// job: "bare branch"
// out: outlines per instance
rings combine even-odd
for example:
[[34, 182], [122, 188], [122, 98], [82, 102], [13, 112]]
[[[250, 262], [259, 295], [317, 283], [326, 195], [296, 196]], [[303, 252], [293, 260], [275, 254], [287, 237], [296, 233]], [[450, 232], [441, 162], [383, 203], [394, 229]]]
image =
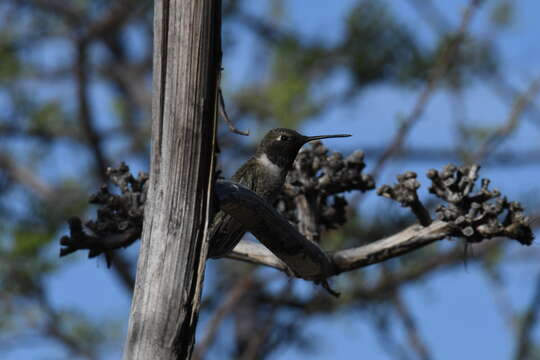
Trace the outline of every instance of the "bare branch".
[[285, 263], [274, 255], [269, 249], [262, 245], [244, 240], [241, 240], [236, 246], [226, 257], [232, 259], [266, 266], [289, 273], [290, 271]]
[[515, 360], [522, 360], [529, 359], [534, 345], [533, 340], [531, 337], [535, 326], [538, 320], [538, 312], [540, 308], [540, 274], [537, 274], [536, 283], [534, 293], [529, 305], [525, 313], [518, 330], [516, 350], [514, 357]]
[[448, 21], [445, 17], [434, 5], [431, 0], [424, 1], [420, 0], [408, 0], [409, 3], [422, 18], [438, 35], [443, 36], [446, 31], [451, 27]]
[[97, 172], [104, 183], [107, 179], [106, 171], [108, 162], [106, 159], [102, 146], [102, 139], [95, 127], [91, 110], [88, 91], [89, 85], [87, 62], [87, 43], [84, 41], [78, 41], [76, 44], [76, 62], [74, 70], [76, 78], [77, 93], [79, 112], [79, 120], [85, 136], [93, 153]]
[[[495, 303], [503, 320], [513, 336], [517, 331], [517, 327], [516, 320], [514, 316], [514, 310], [508, 293], [507, 292], [497, 268], [488, 266], [484, 266], [484, 272], [486, 276], [488, 285], [492, 290]], [[539, 260], [535, 255], [535, 263]]]
[[[439, 162], [458, 162], [462, 157], [458, 150], [451, 148], [444, 148], [428, 146], [413, 146], [402, 148], [399, 154], [393, 155], [393, 161], [412, 162], [424, 162], [428, 163]], [[510, 150], [506, 151], [499, 151], [495, 153], [490, 153], [488, 158], [482, 160], [482, 164], [491, 166], [489, 168], [498, 167], [506, 167], [529, 166], [533, 163], [540, 162], [540, 151], [532, 149], [519, 151]], [[364, 147], [367, 159], [377, 158], [384, 152], [384, 148], [380, 146], [372, 146], [368, 147]]]
[[194, 359], [204, 359], [206, 353], [213, 342], [220, 325], [228, 314], [232, 312], [245, 293], [252, 286], [253, 282], [251, 272], [246, 276], [240, 278], [228, 293], [226, 297], [222, 301], [220, 307], [215, 312], [207, 327], [206, 332], [201, 340], [199, 341], [194, 353]]
[[43, 331], [45, 335], [63, 344], [70, 352], [72, 356], [79, 356], [89, 360], [97, 360], [98, 358], [96, 354], [90, 348], [86, 348], [83, 344], [76, 341], [74, 337], [67, 333], [63, 326], [63, 320], [58, 312], [53, 308], [43, 291], [37, 291], [34, 295], [39, 305], [46, 317], [45, 325]]
[[38, 197], [41, 199], [48, 199], [53, 195], [54, 191], [51, 187], [40, 179], [26, 167], [18, 165], [16, 161], [14, 161], [4, 154], [0, 154], [0, 169], [3, 169], [11, 178], [27, 187], [31, 191]]
[[[242, 360], [255, 360], [260, 358], [260, 353], [265, 344], [267, 344], [269, 335], [276, 321], [275, 315], [279, 309], [279, 302], [277, 299], [284, 297], [292, 290], [292, 282], [290, 279], [280, 292], [279, 296], [275, 300], [269, 304], [270, 307], [265, 317], [263, 325], [259, 330], [257, 336], [251, 336], [240, 358]], [[259, 321], [255, 323], [261, 322]]]
[[[431, 0], [427, 1], [417, 0], [409, 0], [409, 2], [423, 19], [432, 28], [434, 32], [440, 35], [444, 34], [450, 27], [450, 23], [443, 13], [434, 6]], [[486, 87], [494, 92], [503, 102], [512, 102], [512, 99], [523, 96], [521, 95], [501, 75], [499, 71], [495, 69], [488, 80], [488, 82], [482, 82]], [[528, 111], [533, 112], [534, 116], [538, 118], [540, 115], [540, 111], [534, 102], [532, 97], [526, 107]], [[474, 158], [475, 163], [483, 160], [486, 154], [493, 158], [493, 153], [488, 151], [484, 156]], [[513, 106], [517, 105], [515, 99]]]
[[[445, 238], [451, 234], [450, 225], [441, 221], [434, 221], [429, 227], [423, 227], [418, 225], [414, 225], [392, 236], [375, 241], [367, 245], [338, 251], [328, 255], [334, 267], [332, 272], [328, 275], [335, 275], [345, 272], [354, 270], [387, 260], [392, 258], [415, 250], [430, 244], [435, 241]], [[279, 270], [289, 273], [290, 271], [285, 263], [275, 256], [272, 252], [262, 245], [241, 241], [227, 257], [235, 259], [272, 267]]]
[[410, 310], [401, 295], [397, 290], [392, 297], [392, 302], [398, 315], [400, 318], [406, 331], [408, 342], [412, 348], [418, 355], [421, 360], [428, 360], [432, 358], [425, 343], [420, 337], [419, 330], [417, 326], [414, 318]]
[[454, 58], [459, 50], [460, 45], [464, 39], [475, 11], [478, 7], [482, 4], [483, 0], [471, 0], [468, 7], [463, 13], [460, 25], [446, 48], [437, 59], [432, 72], [423, 90], [419, 95], [411, 111], [403, 120], [398, 131], [389, 145], [378, 161], [372, 173], [373, 177], [377, 178], [385, 163], [396, 153], [400, 151], [407, 135], [412, 127], [422, 116], [426, 107], [434, 92], [436, 86], [446, 73], [451, 62]]
[[97, 21], [91, 24], [90, 25], [84, 37], [85, 40], [106, 36], [123, 25], [128, 19], [130, 15], [134, 13], [134, 9], [136, 9], [139, 2], [132, 0], [118, 0], [111, 7], [108, 12]]
[[534, 98], [540, 91], [540, 77], [536, 77], [530, 84], [528, 88], [524, 93], [517, 96], [505, 124], [495, 131], [482, 145], [474, 156], [474, 161], [478, 162], [486, 157], [502, 142], [516, 129], [523, 114]]
[[80, 26], [85, 20], [83, 16], [83, 12], [76, 8], [71, 3], [59, 0], [16, 0], [17, 3], [24, 5], [30, 5], [47, 12], [53, 15], [59, 16], [63, 18], [63, 20], [74, 26]]

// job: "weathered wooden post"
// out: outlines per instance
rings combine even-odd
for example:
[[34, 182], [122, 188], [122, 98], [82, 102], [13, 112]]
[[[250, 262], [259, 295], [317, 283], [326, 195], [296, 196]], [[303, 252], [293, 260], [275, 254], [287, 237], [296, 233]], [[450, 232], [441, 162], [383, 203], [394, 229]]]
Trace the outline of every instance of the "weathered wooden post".
[[124, 352], [124, 360], [173, 359], [186, 359], [191, 356], [198, 314], [207, 247], [204, 243], [205, 226], [208, 219], [209, 190], [211, 186], [214, 126], [221, 53], [221, 0], [155, 0], [154, 47], [152, 141], [150, 184], [145, 211], [142, 241], [138, 263], [135, 288]]

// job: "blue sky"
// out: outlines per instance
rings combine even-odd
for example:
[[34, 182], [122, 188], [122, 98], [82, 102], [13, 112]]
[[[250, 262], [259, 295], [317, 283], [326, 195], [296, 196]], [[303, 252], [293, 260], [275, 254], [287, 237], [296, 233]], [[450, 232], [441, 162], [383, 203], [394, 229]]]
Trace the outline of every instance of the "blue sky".
[[[481, 358], [496, 360], [509, 358], [513, 350], [513, 335], [499, 314], [495, 299], [478, 267], [469, 265], [468, 270], [463, 266], [447, 272], [438, 273], [422, 282], [406, 288], [404, 296], [416, 316], [421, 334], [436, 359], [447, 360]], [[332, 148], [346, 150], [389, 141], [395, 130], [398, 115], [409, 113], [418, 94], [410, 89], [397, 89], [386, 86], [378, 86], [371, 89], [351, 106], [326, 113], [302, 130], [308, 133], [350, 132], [354, 136], [348, 144], [335, 140], [326, 142]], [[74, 261], [49, 280], [49, 292], [54, 305], [79, 307], [92, 316], [104, 317], [111, 313], [127, 324], [130, 300], [120, 284], [102, 262], [93, 260]], [[381, 348], [371, 328], [366, 325], [365, 314], [360, 309], [330, 317], [316, 318], [309, 322], [305, 332], [318, 343], [314, 352], [308, 354], [292, 349], [283, 350], [275, 354], [274, 359], [346, 359], [357, 356], [369, 360], [392, 359]], [[505, 77], [516, 86], [524, 86], [534, 76], [540, 76], [540, 42], [538, 41], [540, 2], [532, 0], [517, 1], [513, 26], [496, 35]], [[288, 12], [287, 25], [307, 36], [332, 41], [342, 32], [342, 19], [354, 1], [344, 0], [338, 2], [296, 0], [285, 2]], [[447, 94], [440, 93], [432, 99], [422, 120], [413, 130], [409, 138], [417, 145], [454, 144], [456, 140], [451, 121]], [[253, 38], [239, 26], [233, 30], [241, 41], [231, 52], [225, 54], [224, 62], [227, 85], [232, 89], [241, 86], [250, 80], [250, 70], [254, 67]], [[512, 197], [519, 199], [524, 196], [523, 189], [537, 192], [539, 185], [531, 184], [531, 179], [537, 179], [540, 174], [539, 163], [526, 167], [485, 168], [481, 175], [491, 177], [493, 185]], [[509, 110], [508, 105], [501, 102], [485, 84], [477, 84], [466, 92], [466, 103], [473, 120], [479, 123], [504, 123]], [[506, 266], [504, 275], [508, 285], [508, 294], [515, 309], [523, 309], [531, 296], [532, 280], [536, 278], [536, 268], [530, 264], [513, 264]], [[503, 146], [512, 149], [525, 149], [538, 148], [540, 128], [538, 119], [527, 118], [511, 141]], [[419, 33], [427, 45], [434, 40], [433, 32], [417, 15], [408, 1], [392, 1], [392, 10]], [[441, 168], [442, 163], [394, 163], [383, 173], [382, 182], [393, 181], [394, 175], [406, 169], [412, 169], [418, 172], [423, 183], [427, 184], [423, 175], [429, 167]], [[55, 358], [58, 348], [45, 342], [38, 352], [21, 349], [9, 353], [3, 359]], [[455, 27], [459, 21], [460, 12], [469, 1], [433, 1]], [[369, 215], [371, 209], [379, 209], [385, 201], [370, 193], [362, 204], [362, 212]], [[488, 21], [484, 8], [473, 23], [473, 32], [483, 35]], [[250, 10], [262, 15], [266, 10], [265, 1], [250, 2]], [[95, 102], [99, 103], [108, 97], [97, 87], [93, 93]], [[528, 250], [513, 243], [516, 255]], [[127, 251], [134, 256], [139, 247], [135, 246]], [[119, 351], [107, 358], [114, 359], [119, 357]], [[204, 320], [200, 329], [204, 332]], [[218, 360], [219, 354], [212, 354]]]

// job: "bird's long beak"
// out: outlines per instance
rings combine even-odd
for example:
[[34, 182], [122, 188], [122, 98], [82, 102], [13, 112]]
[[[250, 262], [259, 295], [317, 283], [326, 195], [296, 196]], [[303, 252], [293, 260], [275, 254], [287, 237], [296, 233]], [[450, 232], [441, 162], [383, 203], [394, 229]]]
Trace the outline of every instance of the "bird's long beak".
[[349, 134], [337, 134], [333, 135], [328, 135], [310, 136], [306, 136], [304, 140], [305, 140], [305, 143], [312, 141], [324, 139], [329, 138], [333, 138], [348, 137], [352, 136]]

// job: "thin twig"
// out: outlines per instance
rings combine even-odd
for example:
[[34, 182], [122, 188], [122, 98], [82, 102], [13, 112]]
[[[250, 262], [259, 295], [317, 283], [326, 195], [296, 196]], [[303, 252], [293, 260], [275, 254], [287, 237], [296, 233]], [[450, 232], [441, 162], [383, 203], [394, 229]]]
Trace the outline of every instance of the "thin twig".
[[[94, 157], [96, 164], [96, 169], [102, 182], [106, 182], [108, 178], [107, 173], [108, 162], [102, 144], [102, 138], [95, 126], [89, 100], [89, 71], [87, 61], [87, 56], [88, 42], [82, 38], [76, 41], [77, 52], [76, 53], [76, 64], [74, 69], [76, 81], [79, 110], [79, 120], [84, 133]], [[114, 270], [118, 272], [119, 277], [124, 281], [125, 286], [129, 289], [133, 288], [134, 281], [133, 277], [127, 276], [126, 268], [121, 266], [127, 262], [120, 253], [114, 255], [119, 259], [112, 263]]]
[[83, 12], [79, 9], [74, 6], [73, 7], [71, 2], [67, 2], [60, 0], [16, 0], [16, 3], [35, 7], [48, 12], [49, 15], [58, 16], [75, 28], [79, 26], [87, 20], [84, 19]]
[[242, 298], [242, 297], [249, 289], [253, 283], [252, 273], [249, 274], [237, 280], [235, 284], [222, 301], [220, 307], [215, 311], [213, 316], [209, 323], [205, 334], [197, 346], [194, 356], [195, 360], [200, 359], [204, 359], [205, 355], [212, 344], [219, 328], [224, 319], [229, 313], [233, 311], [235, 307]]
[[393, 155], [401, 150], [406, 137], [413, 126], [420, 118], [423, 114], [427, 105], [433, 94], [437, 84], [445, 75], [451, 62], [454, 58], [460, 45], [464, 40], [474, 13], [477, 8], [482, 4], [483, 0], [471, 0], [468, 7], [464, 12], [459, 27], [455, 33], [447, 47], [437, 59], [432, 72], [423, 90], [419, 95], [409, 115], [405, 117], [398, 131], [384, 153], [380, 157], [374, 169], [371, 173], [374, 178], [378, 176], [385, 164]]
[[0, 169], [2, 169], [14, 180], [25, 186], [39, 198], [42, 200], [50, 199], [54, 195], [54, 190], [37, 176], [26, 166], [19, 166], [18, 162], [9, 158], [7, 154], [0, 154]]
[[[501, 100], [512, 105], [513, 105], [516, 97], [521, 93], [515, 88], [506, 80], [503, 77], [500, 73], [496, 72], [492, 76], [489, 80], [489, 82], [485, 82], [484, 85], [494, 92]], [[528, 105], [527, 112], [529, 113], [538, 120], [540, 117], [540, 109], [536, 103], [532, 99]], [[536, 121], [532, 123], [538, 126], [540, 123]]]
[[[400, 153], [393, 156], [394, 161], [431, 163], [436, 162], [456, 162], [461, 160], [459, 153], [453, 148], [446, 148], [427, 146], [414, 146], [403, 148]], [[488, 164], [492, 167], [523, 166], [529, 166], [533, 163], [540, 162], [540, 151], [533, 149], [520, 151], [505, 151], [501, 150], [496, 153], [490, 153], [488, 159], [483, 159], [482, 164], [484, 165]], [[379, 146], [363, 147], [367, 160], [379, 157], [383, 153], [385, 149]]]
[[[279, 300], [270, 304], [270, 308], [267, 314], [266, 320], [263, 327], [258, 331], [257, 336], [252, 336], [244, 352], [241, 357], [242, 360], [255, 360], [261, 357], [257, 355], [259, 355], [261, 348], [266, 342], [268, 335], [272, 329], [273, 325], [275, 321], [275, 316], [276, 312], [280, 309]], [[286, 296], [291, 291], [293, 282], [290, 278], [286, 284], [280, 292], [280, 295], [276, 299], [282, 298]]]
[[37, 291], [35, 298], [39, 304], [43, 312], [47, 316], [45, 327], [43, 331], [45, 335], [63, 344], [70, 351], [72, 356], [79, 356], [89, 360], [97, 360], [97, 356], [90, 348], [86, 348], [80, 343], [76, 341], [70, 336], [66, 332], [62, 325], [62, 319], [60, 315], [50, 304], [43, 291]]
[[508, 117], [503, 126], [496, 130], [480, 147], [473, 158], [474, 162], [478, 162], [494, 152], [494, 149], [500, 144], [516, 129], [523, 114], [533, 99], [540, 91], [540, 77], [536, 77], [530, 84], [525, 92], [517, 96]]
[[421, 338], [413, 316], [411, 312], [408, 308], [406, 304], [403, 300], [398, 290], [396, 290], [392, 297], [392, 302], [398, 315], [401, 320], [406, 331], [408, 341], [411, 347], [418, 355], [420, 359], [424, 360], [428, 360], [432, 358], [427, 347], [425, 343]]
[[[493, 156], [493, 148], [500, 143], [515, 129], [519, 118], [525, 110], [529, 110], [534, 111], [536, 117], [540, 116], [540, 112], [535, 106], [533, 96], [540, 90], [534, 89], [535, 84], [538, 80], [532, 82], [528, 91], [524, 94], [520, 94], [496, 71], [489, 80], [489, 83], [483, 83], [506, 103], [510, 99], [515, 98], [509, 118], [505, 125], [498, 130], [485, 142], [477, 153], [473, 158], [473, 162], [477, 162], [484, 159], [487, 155]], [[409, 0], [411, 4], [426, 23], [430, 25], [434, 32], [440, 34], [449, 28], [449, 23], [444, 14], [434, 7], [431, 1]], [[454, 108], [459, 109], [463, 108], [459, 106]], [[513, 162], [506, 162], [509, 163], [513, 165]]]
[[[502, 282], [497, 274], [495, 270], [488, 266], [484, 266], [484, 272], [486, 276], [488, 284], [493, 291], [495, 303], [503, 320], [509, 329], [511, 334], [514, 335], [517, 331], [517, 325], [514, 316], [513, 317], [514, 311], [510, 299]], [[536, 256], [535, 263], [539, 260]]]
[[[463, 249], [459, 246], [455, 246], [448, 250], [440, 250], [435, 254], [431, 254], [421, 262], [417, 262], [416, 266], [408, 266], [393, 273], [391, 277], [382, 276], [375, 283], [367, 282], [360, 282], [352, 290], [347, 292], [347, 296], [340, 301], [342, 305], [348, 301], [356, 301], [361, 298], [364, 301], [386, 301], [391, 297], [393, 292], [404, 284], [410, 284], [422, 279], [428, 274], [432, 275], [440, 271], [449, 269], [462, 264], [463, 260]], [[285, 307], [302, 311], [308, 314], [315, 312], [324, 312], [331, 311], [336, 304], [321, 292], [314, 297], [308, 299], [290, 298], [286, 298], [280, 299], [280, 304]], [[499, 249], [503, 243], [501, 240], [495, 240], [490, 242], [474, 245], [474, 257], [470, 260], [477, 261]], [[265, 294], [259, 298], [268, 302], [276, 297], [269, 294]]]
[[540, 273], [537, 275], [535, 289], [532, 298], [519, 327], [518, 332], [516, 350], [514, 357], [515, 360], [522, 360], [529, 359], [534, 346], [535, 345], [532, 338], [532, 333], [538, 320], [538, 312], [540, 309]]
[[438, 35], [442, 36], [450, 29], [450, 25], [444, 14], [439, 11], [434, 5], [431, 0], [409, 0], [410, 4], [420, 16]]
[[139, 2], [132, 0], [119, 0], [114, 2], [114, 3], [106, 14], [96, 21], [90, 24], [84, 38], [88, 40], [95, 38], [110, 36], [110, 34], [116, 32], [121, 26], [125, 24], [131, 15], [138, 9], [137, 5]]
[[95, 127], [89, 101], [89, 70], [87, 64], [87, 41], [78, 40], [75, 45], [77, 50], [76, 55], [76, 64], [74, 69], [76, 81], [79, 112], [79, 119], [81, 127], [84, 131], [84, 135], [93, 153], [96, 164], [96, 169], [102, 182], [107, 182], [107, 176], [106, 171], [108, 164], [102, 146], [102, 140], [101, 136]]
[[249, 131], [243, 131], [238, 129], [230, 119], [227, 114], [224, 100], [221, 88], [218, 89], [219, 105], [219, 112], [220, 116], [224, 119], [228, 126], [230, 131], [237, 134], [245, 136], [249, 136]]

